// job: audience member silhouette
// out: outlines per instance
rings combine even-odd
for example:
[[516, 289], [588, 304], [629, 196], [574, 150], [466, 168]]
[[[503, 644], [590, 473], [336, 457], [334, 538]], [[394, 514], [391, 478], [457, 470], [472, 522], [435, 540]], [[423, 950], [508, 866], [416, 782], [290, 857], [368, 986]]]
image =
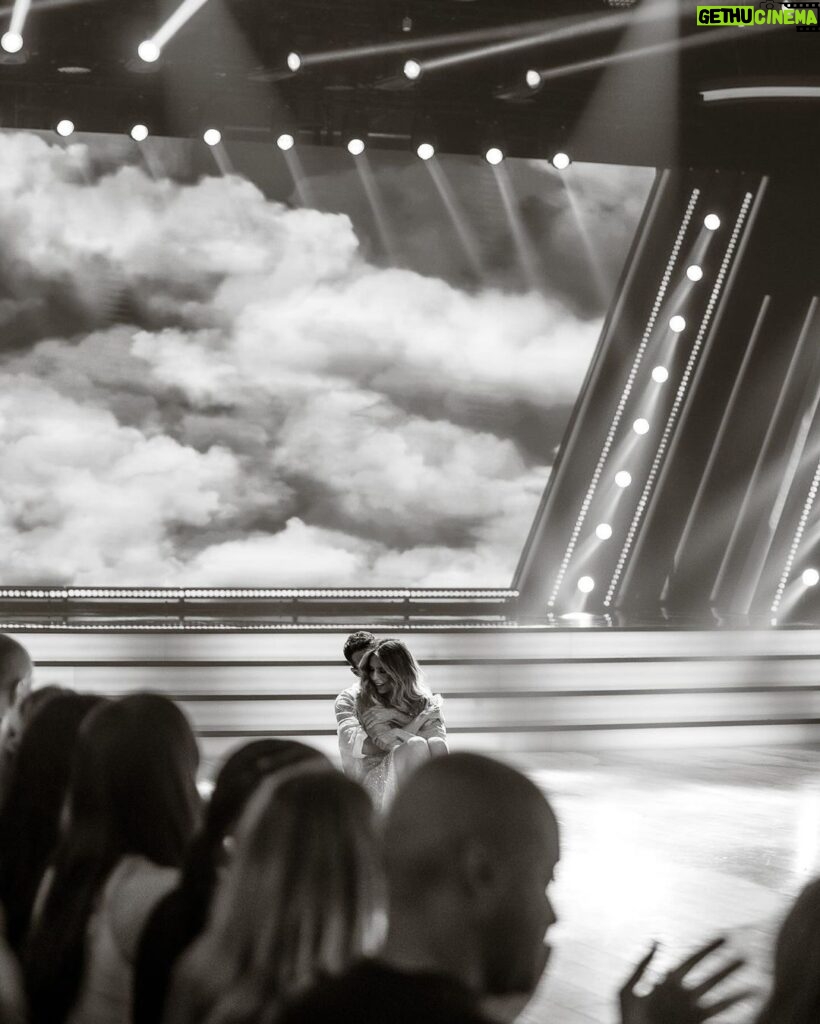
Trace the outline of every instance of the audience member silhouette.
[[362, 787], [335, 771], [298, 767], [265, 781], [251, 801], [238, 830], [235, 856], [217, 892], [208, 928], [177, 968], [165, 1024], [244, 1024], [273, 1021], [281, 1003], [309, 988], [320, 976], [336, 976], [365, 954], [372, 953], [380, 941], [384, 915], [380, 857], [373, 825], [373, 807]]
[[0, 791], [5, 784], [4, 777], [7, 772], [9, 759], [13, 752], [20, 729], [20, 705], [31, 689], [33, 670], [33, 665], [30, 655], [20, 643], [8, 635], [0, 633]]
[[227, 860], [226, 845], [249, 799], [262, 780], [296, 764], [314, 763], [330, 769], [330, 762], [316, 749], [295, 741], [280, 739], [263, 739], [247, 744], [231, 754], [220, 771], [206, 811], [203, 826], [190, 848], [178, 887], [161, 899], [152, 913], [141, 936], [135, 967], [133, 1024], [155, 1024], [162, 1019], [173, 970], [178, 959], [204, 929], [219, 876]]
[[24, 968], [32, 1024], [127, 1024], [131, 1017], [133, 964], [139, 935], [153, 906], [174, 884], [197, 821], [200, 805], [194, 780], [199, 756], [195, 739], [183, 714], [171, 700], [155, 694], [135, 694], [93, 710], [81, 725], [68, 798], [67, 826], [45, 884], [41, 912], [35, 916]]
[[[456, 754], [426, 762], [399, 791], [385, 822], [385, 850], [390, 913], [387, 940], [378, 960], [366, 961], [335, 980], [324, 981], [285, 1010], [277, 1024], [381, 1024], [387, 1018], [394, 1024], [480, 1024], [489, 1020], [514, 1020], [534, 990], [549, 958], [544, 936], [556, 919], [547, 891], [559, 858], [559, 830], [551, 808], [534, 784], [513, 769], [479, 755]], [[698, 1024], [709, 1015], [700, 1002], [736, 965], [721, 969], [708, 983], [691, 990], [683, 987], [683, 975], [716, 947], [714, 943], [677, 968], [663, 983], [661, 1000], [634, 995], [634, 986], [650, 959], [644, 959], [621, 993], [624, 1024]], [[672, 1012], [664, 1016], [653, 1015], [659, 1005]]]
[[816, 879], [803, 889], [781, 926], [775, 946], [772, 990], [763, 1009], [756, 1020], [756, 1024], [816, 1024], [820, 1019], [820, 879]]
[[[54, 687], [48, 697], [40, 699], [36, 711], [24, 725], [16, 755], [11, 763], [6, 793], [0, 811], [0, 899], [5, 913], [7, 941], [19, 955], [27, 932], [38, 888], [58, 842], [62, 809], [66, 795], [72, 762], [81, 723], [88, 713], [102, 702], [102, 698], [91, 695], [82, 695]], [[27, 718], [29, 701], [41, 691], [34, 691], [23, 703], [23, 719]]]
[[430, 694], [422, 682], [420, 669], [407, 647], [400, 640], [384, 640], [363, 651], [358, 663], [359, 684], [348, 688], [338, 696], [335, 707], [341, 759], [346, 772], [363, 782], [378, 806], [386, 806], [392, 798], [399, 782], [413, 769], [430, 757], [447, 751], [441, 698]]

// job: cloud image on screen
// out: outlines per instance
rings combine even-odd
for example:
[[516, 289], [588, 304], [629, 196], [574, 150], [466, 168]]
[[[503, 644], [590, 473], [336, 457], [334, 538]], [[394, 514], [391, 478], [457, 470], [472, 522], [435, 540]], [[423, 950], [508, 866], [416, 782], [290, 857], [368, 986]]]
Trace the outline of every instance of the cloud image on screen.
[[83, 136], [67, 145], [35, 133], [0, 133], [0, 535], [4, 584], [62, 586], [508, 586], [585, 375], [653, 178], [647, 169], [574, 165], [571, 182], [540, 161], [508, 161], [497, 171], [478, 158], [437, 157], [432, 169], [409, 154], [368, 154], [366, 166], [341, 151], [317, 147], [301, 151], [298, 175], [271, 146], [241, 145], [220, 173], [202, 144], [154, 139], [141, 148], [107, 136]]

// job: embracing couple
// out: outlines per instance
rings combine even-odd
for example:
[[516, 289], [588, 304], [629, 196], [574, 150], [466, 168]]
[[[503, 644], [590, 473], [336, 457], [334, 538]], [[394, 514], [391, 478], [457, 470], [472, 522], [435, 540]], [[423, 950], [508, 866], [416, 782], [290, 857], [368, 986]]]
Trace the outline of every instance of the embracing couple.
[[417, 766], [432, 757], [447, 753], [446, 734], [440, 695], [432, 695], [423, 683], [420, 668], [405, 644], [393, 639], [377, 641], [372, 633], [363, 631], [350, 634], [343, 647], [344, 657], [359, 681], [339, 694], [335, 706], [340, 752], [345, 772], [361, 781], [380, 808], [387, 806], [404, 777]]

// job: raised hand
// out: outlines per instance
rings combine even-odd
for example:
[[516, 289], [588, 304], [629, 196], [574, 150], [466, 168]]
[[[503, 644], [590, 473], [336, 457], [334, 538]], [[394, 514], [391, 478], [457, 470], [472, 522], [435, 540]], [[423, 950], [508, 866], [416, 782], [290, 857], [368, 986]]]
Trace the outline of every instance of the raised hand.
[[698, 964], [725, 944], [725, 939], [720, 938], [703, 947], [683, 961], [646, 995], [638, 997], [634, 989], [643, 976], [657, 949], [654, 943], [648, 954], [638, 964], [620, 991], [619, 996], [622, 1024], [699, 1024], [719, 1014], [753, 993], [746, 991], [704, 1005], [703, 1000], [723, 981], [743, 966], [744, 960], [737, 959], [725, 964], [697, 985], [690, 987], [684, 985], [685, 976]]

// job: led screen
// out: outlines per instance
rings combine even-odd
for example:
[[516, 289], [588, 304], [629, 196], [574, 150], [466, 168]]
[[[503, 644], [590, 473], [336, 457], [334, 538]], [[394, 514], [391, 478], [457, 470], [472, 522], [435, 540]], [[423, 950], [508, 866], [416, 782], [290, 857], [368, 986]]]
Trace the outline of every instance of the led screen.
[[576, 165], [561, 174], [545, 162], [508, 160], [493, 168], [481, 157], [439, 156], [425, 163], [413, 153], [372, 152], [355, 159], [342, 149], [299, 146], [287, 153], [263, 144], [206, 146], [201, 141], [75, 136], [66, 141], [32, 133], [0, 133], [0, 543], [5, 584], [239, 586], [508, 586], [588, 367], [652, 181], [650, 169]]

